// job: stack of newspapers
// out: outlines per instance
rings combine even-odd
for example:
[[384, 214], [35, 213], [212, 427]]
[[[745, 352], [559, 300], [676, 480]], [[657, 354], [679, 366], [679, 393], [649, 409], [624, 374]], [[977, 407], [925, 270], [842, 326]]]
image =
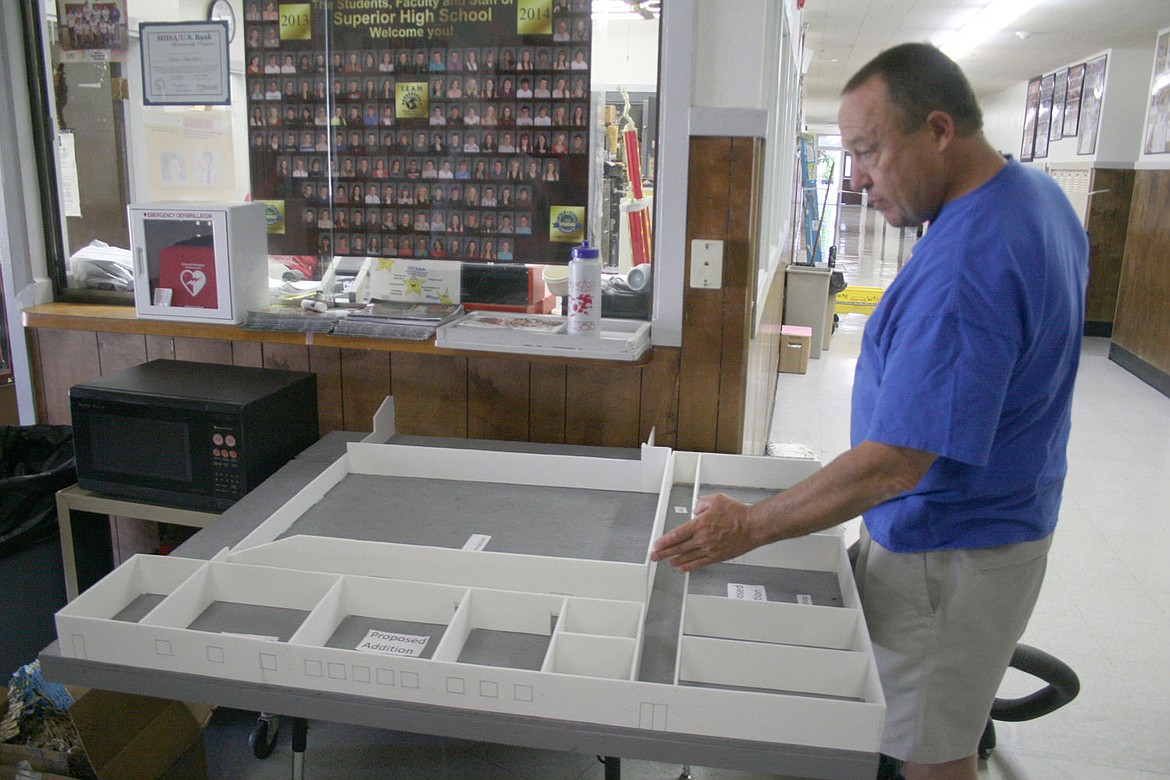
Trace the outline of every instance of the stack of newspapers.
[[339, 320], [333, 330], [333, 335], [419, 340], [434, 338], [437, 327], [462, 315], [464, 311], [462, 304], [422, 303], [374, 300], [364, 308], [352, 310], [347, 316]]
[[307, 310], [299, 305], [276, 304], [261, 310], [248, 311], [246, 320], [241, 327], [254, 330], [326, 333], [332, 332], [337, 322], [347, 314], [347, 309], [329, 309], [324, 312]]

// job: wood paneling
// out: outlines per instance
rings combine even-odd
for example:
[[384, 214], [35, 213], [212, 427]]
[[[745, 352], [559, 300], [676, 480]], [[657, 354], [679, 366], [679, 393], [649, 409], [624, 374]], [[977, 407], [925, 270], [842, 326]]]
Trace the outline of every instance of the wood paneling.
[[1090, 273], [1086, 299], [1086, 333], [1108, 335], [1109, 326], [1114, 322], [1134, 186], [1134, 171], [1117, 169], [1093, 169], [1086, 223], [1090, 247]]
[[174, 342], [172, 337], [168, 336], [146, 335], [147, 357], [148, 360], [159, 359], [174, 359], [175, 355]]
[[641, 367], [602, 367], [583, 364], [569, 364], [567, 368], [565, 400], [565, 440], [567, 444], [636, 447], [640, 445], [639, 426], [641, 391]]
[[113, 373], [142, 363], [147, 360], [147, 350], [146, 337], [140, 334], [108, 333], [97, 333], [100, 368], [102, 375]]
[[1113, 342], [1164, 375], [1170, 372], [1170, 287], [1170, 255], [1166, 249], [1170, 244], [1170, 222], [1164, 217], [1170, 210], [1170, 170], [1143, 170], [1136, 173], [1113, 332]]
[[264, 361], [262, 345], [257, 342], [232, 342], [231, 347], [233, 365], [252, 367], [263, 367]]
[[302, 345], [274, 344], [265, 344], [263, 348], [263, 358], [262, 365], [267, 368], [306, 372], [310, 370], [309, 347]]
[[174, 348], [175, 358], [181, 360], [231, 365], [233, 361], [232, 341], [219, 339], [207, 339], [191, 337], [175, 337], [174, 342]]
[[[723, 290], [693, 289], [687, 286], [684, 291], [683, 348], [680, 365], [679, 414], [677, 445], [680, 449], [710, 451], [716, 449], [720, 379], [720, 356], [723, 320]], [[691, 243], [694, 239], [724, 240], [729, 229], [727, 206], [731, 184], [731, 138], [692, 138], [690, 148], [686, 250], [684, 280], [690, 279]]]
[[639, 442], [646, 442], [653, 428], [656, 444], [673, 448], [677, 446], [678, 430], [680, 372], [680, 360], [681, 350], [676, 349], [656, 348], [653, 361], [642, 369], [641, 410], [639, 425]]
[[567, 369], [564, 364], [531, 363], [528, 367], [529, 389], [529, 432], [531, 441], [545, 443], [565, 443], [565, 417]]
[[35, 364], [41, 390], [38, 394], [41, 404], [38, 416], [38, 422], [61, 425], [71, 425], [71, 416], [68, 397], [68, 389], [79, 382], [92, 380], [101, 376], [97, 334], [92, 332], [46, 329], [37, 332], [35, 346], [37, 357]]
[[677, 448], [702, 451], [741, 452], [743, 447], [749, 339], [752, 314], [751, 300], [757, 245], [758, 180], [763, 143], [755, 139], [716, 137], [691, 138], [688, 196], [685, 279], [689, 279], [691, 241], [701, 239], [723, 241], [723, 284], [719, 290], [684, 289], [683, 351], [680, 357], [679, 406]]
[[758, 200], [755, 196], [762, 153], [762, 141], [750, 138], [734, 138], [732, 142], [729, 169], [728, 223], [725, 244], [723, 288], [723, 326], [720, 350], [720, 385], [716, 448], [718, 452], [740, 453], [743, 443], [743, 429], [748, 371], [748, 345], [750, 333], [752, 278], [758, 246], [757, 239]]
[[418, 435], [450, 437], [468, 437], [468, 405], [467, 394], [468, 358], [445, 355], [425, 355], [404, 353], [394, 355], [391, 364], [391, 388], [395, 398], [396, 428], [402, 433]]
[[528, 372], [523, 364], [509, 358], [489, 358], [476, 356], [468, 359], [467, 391], [468, 405], [467, 423], [469, 438], [527, 441], [529, 437], [529, 395], [530, 385]]
[[[341, 400], [342, 418], [345, 430], [368, 432], [372, 430], [372, 417], [383, 401], [391, 392], [390, 353], [380, 351], [343, 349], [340, 354], [341, 380]], [[396, 419], [402, 420], [402, 408], [396, 407]]]
[[309, 362], [307, 369], [317, 375], [318, 405], [319, 424], [322, 434], [330, 431], [346, 429], [343, 411], [343, 389], [341, 355], [341, 349], [329, 347], [309, 346], [308, 351]]

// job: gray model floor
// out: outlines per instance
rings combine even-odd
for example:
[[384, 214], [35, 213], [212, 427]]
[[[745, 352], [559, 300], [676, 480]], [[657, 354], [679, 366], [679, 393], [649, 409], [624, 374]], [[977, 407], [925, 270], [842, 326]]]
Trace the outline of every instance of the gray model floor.
[[320, 534], [371, 541], [387, 541], [460, 549], [474, 533], [489, 535], [488, 551], [638, 563], [645, 561], [658, 500], [657, 494], [428, 479], [349, 474], [330, 490], [321, 501], [304, 513], [283, 536], [302, 534]]

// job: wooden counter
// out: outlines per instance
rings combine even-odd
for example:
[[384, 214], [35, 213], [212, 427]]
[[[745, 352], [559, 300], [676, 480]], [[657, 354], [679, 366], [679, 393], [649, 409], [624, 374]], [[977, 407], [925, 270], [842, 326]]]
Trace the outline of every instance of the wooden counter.
[[310, 371], [318, 375], [320, 430], [370, 430], [373, 413], [386, 395], [395, 395], [398, 430], [409, 434], [636, 447], [653, 426], [661, 432], [674, 429], [673, 412], [657, 399], [670, 398], [677, 378], [678, 350], [653, 349], [638, 363], [455, 350], [436, 347], [433, 341], [392, 340], [245, 329], [233, 326], [139, 319], [132, 307], [82, 304], [54, 303], [24, 309], [23, 317], [33, 359], [40, 422], [69, 424], [68, 390], [71, 386], [157, 357]]

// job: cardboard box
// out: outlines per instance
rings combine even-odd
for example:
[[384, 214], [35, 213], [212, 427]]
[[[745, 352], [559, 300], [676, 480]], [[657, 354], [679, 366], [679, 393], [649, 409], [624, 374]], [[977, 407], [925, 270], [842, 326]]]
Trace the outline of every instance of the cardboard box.
[[[206, 777], [207, 768], [201, 732], [215, 709], [209, 705], [191, 704], [137, 695], [95, 690], [70, 688], [75, 700], [69, 712], [80, 738], [81, 747], [74, 752], [85, 752], [99, 780], [193, 780]], [[32, 771], [41, 773], [41, 777], [84, 777], [84, 759], [73, 756], [72, 769], [69, 753], [0, 743], [0, 780], [12, 775], [3, 774], [25, 762]]]
[[805, 326], [784, 325], [781, 330], [780, 345], [779, 372], [784, 373], [793, 373], [802, 374], [806, 373], [811, 348], [812, 328]]

